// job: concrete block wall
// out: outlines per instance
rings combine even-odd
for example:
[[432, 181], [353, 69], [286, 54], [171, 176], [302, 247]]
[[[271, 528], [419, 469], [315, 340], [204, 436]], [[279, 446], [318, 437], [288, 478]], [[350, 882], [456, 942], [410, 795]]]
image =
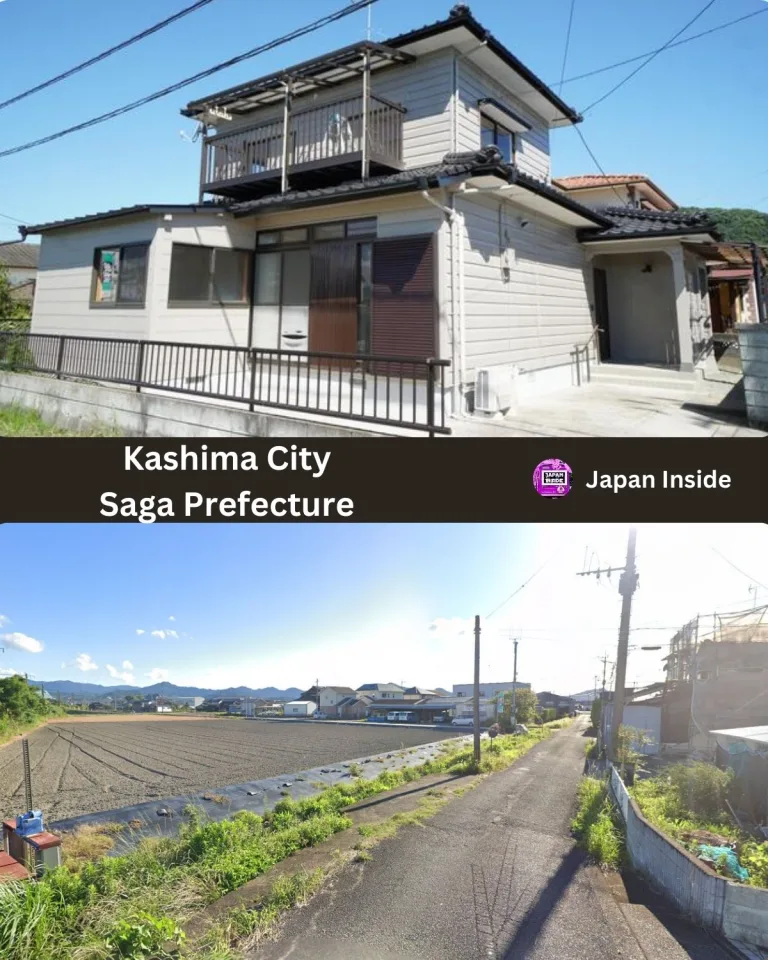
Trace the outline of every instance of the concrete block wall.
[[744, 387], [748, 420], [751, 426], [764, 427], [768, 422], [768, 324], [744, 324], [736, 326], [744, 376]]
[[728, 938], [762, 948], [768, 948], [768, 890], [734, 883], [720, 876], [674, 841], [663, 834], [645, 819], [630, 796], [616, 769], [613, 765], [610, 769], [610, 792], [625, 822], [627, 851], [632, 866], [668, 897], [682, 913], [704, 926]]

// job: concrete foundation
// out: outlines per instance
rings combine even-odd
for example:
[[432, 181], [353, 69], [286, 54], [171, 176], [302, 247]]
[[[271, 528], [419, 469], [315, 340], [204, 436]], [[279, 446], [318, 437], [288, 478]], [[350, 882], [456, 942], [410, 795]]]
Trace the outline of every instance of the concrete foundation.
[[134, 389], [54, 379], [17, 373], [0, 372], [0, 406], [16, 406], [36, 410], [47, 423], [77, 432], [100, 427], [114, 428], [117, 433], [133, 437], [244, 437], [319, 438], [381, 436], [386, 434], [327, 418], [292, 415], [279, 411], [250, 411], [213, 401], [173, 397], [154, 391], [137, 393]]

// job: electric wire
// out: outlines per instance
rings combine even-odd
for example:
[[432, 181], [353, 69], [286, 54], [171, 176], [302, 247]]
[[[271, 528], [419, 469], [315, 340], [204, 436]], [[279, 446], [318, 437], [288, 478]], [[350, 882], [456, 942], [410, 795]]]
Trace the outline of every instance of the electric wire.
[[718, 0], [708, 0], [704, 7], [690, 20], [670, 38], [668, 42], [656, 50], [637, 67], [612, 88], [582, 111], [585, 114], [604, 102], [632, 79], [661, 54], [691, 26], [698, 20], [715, 4]]
[[0, 110], [18, 102], [46, 89], [106, 59], [116, 53], [156, 33], [177, 21], [213, 2], [213, 0], [197, 0], [189, 6], [120, 43], [54, 77], [16, 95], [0, 103]]
[[569, 17], [567, 29], [565, 46], [560, 81], [558, 89], [558, 94], [562, 91], [570, 46], [575, 7], [575, 0], [571, 0]]
[[598, 75], [636, 62], [657, 53], [661, 53], [692, 42], [748, 20], [760, 15], [768, 13], [768, 7], [764, 7], [751, 13], [733, 20], [726, 22], [715, 27], [651, 51], [586, 72], [560, 81], [561, 86]]
[[0, 158], [17, 154], [62, 138], [69, 135], [92, 127], [125, 114], [169, 95], [221, 71], [262, 54], [338, 21], [359, 11], [379, 0], [356, 0], [346, 6], [276, 39], [249, 50], [226, 61], [221, 62], [194, 75], [130, 103], [99, 116], [72, 126], [53, 134], [1, 151]]

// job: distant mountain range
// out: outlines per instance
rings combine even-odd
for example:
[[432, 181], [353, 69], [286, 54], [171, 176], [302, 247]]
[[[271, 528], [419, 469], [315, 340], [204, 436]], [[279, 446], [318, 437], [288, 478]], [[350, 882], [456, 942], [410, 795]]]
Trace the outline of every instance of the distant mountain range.
[[213, 689], [190, 686], [178, 686], [169, 682], [162, 682], [144, 687], [127, 685], [105, 686], [100, 684], [65, 680], [53, 681], [29, 681], [35, 685], [43, 687], [49, 694], [55, 695], [102, 698], [108, 696], [138, 694], [149, 696], [221, 698], [251, 697], [265, 699], [295, 699], [303, 692], [298, 688], [290, 688], [283, 690], [273, 687], [253, 689], [245, 686], [234, 687], [223, 689]]

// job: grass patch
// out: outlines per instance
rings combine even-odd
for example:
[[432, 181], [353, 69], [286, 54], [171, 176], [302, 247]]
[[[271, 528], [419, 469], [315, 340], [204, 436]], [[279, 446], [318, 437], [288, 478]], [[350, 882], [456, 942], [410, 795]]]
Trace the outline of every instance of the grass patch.
[[768, 888], [768, 844], [756, 841], [738, 828], [727, 809], [725, 802], [731, 780], [730, 774], [704, 762], [673, 764], [655, 777], [637, 781], [629, 791], [646, 819], [667, 835], [696, 855], [701, 842], [709, 842], [703, 835], [709, 834], [721, 838], [733, 846], [741, 864], [749, 873], [748, 885], [764, 888]]
[[5, 408], [0, 408], [0, 436], [11, 437], [111, 437], [121, 436], [120, 432], [103, 424], [84, 431], [70, 431], [59, 428], [45, 422], [38, 412], [24, 408], [12, 406]]
[[8, 718], [0, 717], [0, 746], [11, 741], [16, 737], [30, 732], [45, 723], [50, 718], [44, 717], [39, 717], [32, 720], [22, 721], [12, 720]]
[[589, 777], [583, 777], [579, 785], [577, 814], [572, 823], [572, 830], [580, 845], [602, 867], [618, 868], [623, 858], [624, 844], [623, 832], [619, 818], [608, 796], [607, 781]]
[[[471, 745], [449, 744], [440, 755], [417, 766], [383, 771], [373, 779], [353, 778], [300, 801], [285, 797], [265, 816], [242, 810], [226, 820], [212, 822], [197, 808], [188, 806], [178, 837], [145, 839], [127, 853], [110, 857], [117, 834], [110, 823], [81, 829], [66, 839], [66, 865], [43, 876], [36, 884], [0, 884], [0, 960], [160, 960], [172, 950], [184, 957], [229, 960], [236, 945], [257, 943], [271, 932], [283, 910], [309, 896], [320, 882], [317, 874], [277, 883], [269, 898], [252, 910], [236, 912], [207, 932], [205, 944], [185, 942], [179, 931], [202, 908], [264, 873], [300, 849], [317, 845], [352, 825], [344, 810], [351, 805], [429, 774], [485, 773], [504, 768], [537, 743], [553, 734], [550, 724], [520, 736], [501, 736], [493, 743], [483, 740], [480, 764], [474, 763]], [[445, 803], [449, 794], [433, 789], [414, 812], [399, 814], [361, 834], [359, 854], [403, 826], [423, 823]]]

